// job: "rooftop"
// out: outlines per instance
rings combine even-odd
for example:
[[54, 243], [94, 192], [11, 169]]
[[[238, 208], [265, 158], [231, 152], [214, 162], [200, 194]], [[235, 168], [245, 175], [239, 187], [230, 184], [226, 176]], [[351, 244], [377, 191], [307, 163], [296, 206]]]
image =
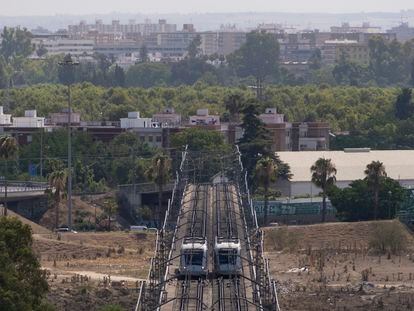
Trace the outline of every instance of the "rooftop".
[[290, 152], [277, 152], [281, 160], [290, 165], [293, 176], [291, 181], [295, 182], [304, 181], [311, 181], [311, 176], [310, 167], [320, 158], [324, 158], [331, 159], [337, 169], [337, 173], [336, 177], [338, 181], [352, 181], [357, 179], [361, 179], [365, 177], [364, 172], [366, 165], [374, 161], [379, 161], [383, 162], [388, 176], [397, 180], [409, 180], [414, 179], [414, 150], [399, 150], [371, 151], [368, 149], [351, 149], [347, 151], [312, 151]]

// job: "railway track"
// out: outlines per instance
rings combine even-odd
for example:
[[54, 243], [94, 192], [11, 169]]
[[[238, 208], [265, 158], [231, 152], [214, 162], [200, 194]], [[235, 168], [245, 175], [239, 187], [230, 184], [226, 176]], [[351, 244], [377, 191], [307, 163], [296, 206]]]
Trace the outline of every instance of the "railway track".
[[[197, 185], [195, 191], [191, 209], [190, 210], [187, 217], [187, 224], [188, 224], [184, 241], [189, 244], [207, 240], [208, 230], [208, 213], [207, 213], [209, 189], [209, 185]], [[177, 288], [176, 299], [173, 310], [184, 311], [196, 311], [207, 310], [206, 305], [204, 302], [204, 293], [206, 286], [206, 282], [205, 277], [200, 277], [195, 281], [191, 275], [186, 275], [184, 280], [179, 281], [177, 284]]]

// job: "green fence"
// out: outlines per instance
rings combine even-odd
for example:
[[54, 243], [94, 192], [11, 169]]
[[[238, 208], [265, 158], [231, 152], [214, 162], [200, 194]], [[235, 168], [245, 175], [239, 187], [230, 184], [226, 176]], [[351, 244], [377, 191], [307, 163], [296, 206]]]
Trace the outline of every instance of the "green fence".
[[[303, 199], [287, 200], [269, 201], [268, 210], [268, 215], [271, 216], [303, 215], [320, 215], [322, 210], [322, 199], [318, 198], [314, 198], [310, 199]], [[257, 200], [252, 202], [258, 216], [263, 216], [264, 210], [264, 201]], [[336, 214], [336, 212], [329, 201], [327, 200], [327, 215]]]

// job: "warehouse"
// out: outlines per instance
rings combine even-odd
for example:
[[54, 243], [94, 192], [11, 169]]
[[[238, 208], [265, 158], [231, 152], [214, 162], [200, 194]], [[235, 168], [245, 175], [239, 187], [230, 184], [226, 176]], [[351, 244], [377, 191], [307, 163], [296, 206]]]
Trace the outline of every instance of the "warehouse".
[[331, 159], [337, 169], [337, 186], [343, 188], [349, 185], [352, 181], [365, 178], [364, 171], [367, 165], [373, 161], [378, 161], [383, 162], [388, 176], [399, 181], [401, 185], [407, 188], [414, 188], [414, 150], [396, 150], [374, 151], [367, 148], [354, 148], [341, 151], [323, 151], [281, 152], [277, 153], [282, 161], [290, 165], [291, 171], [293, 175], [290, 181], [278, 181], [277, 188], [281, 191], [283, 196], [295, 197], [302, 196], [317, 196], [321, 190], [312, 184], [310, 167], [320, 158], [324, 158]]

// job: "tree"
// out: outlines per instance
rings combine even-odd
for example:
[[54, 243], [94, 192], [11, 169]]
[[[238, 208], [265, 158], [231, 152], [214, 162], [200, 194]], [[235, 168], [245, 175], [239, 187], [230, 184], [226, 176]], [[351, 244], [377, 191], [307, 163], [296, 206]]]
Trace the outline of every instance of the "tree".
[[202, 42], [201, 41], [201, 36], [198, 34], [190, 43], [188, 47], [187, 54], [188, 52], [188, 57], [192, 59], [196, 58], [200, 55], [201, 51], [200, 46]]
[[[58, 76], [59, 82], [65, 85], [70, 85], [74, 83], [75, 81], [75, 70], [74, 66], [68, 65], [61, 65], [63, 66], [59, 66], [58, 72]], [[63, 60], [63, 64], [68, 64], [72, 62], [72, 58], [71, 54], [66, 54], [68, 55], [65, 55]]]
[[[337, 218], [343, 221], [365, 221], [374, 219], [374, 210], [372, 209], [373, 201], [373, 197], [366, 194], [371, 192], [367, 179], [352, 181], [349, 186], [343, 189], [333, 186], [328, 192], [330, 201], [337, 211]], [[408, 191], [401, 186], [399, 182], [388, 177], [384, 177], [380, 182], [379, 202], [378, 215], [378, 219], [392, 219], [402, 204], [406, 202], [412, 204], [408, 200]]]
[[309, 64], [309, 68], [313, 70], [317, 70], [321, 69], [322, 65], [322, 56], [321, 51], [318, 47], [312, 54], [309, 60], [310, 66]]
[[108, 198], [110, 199], [106, 199], [103, 203], [103, 209], [108, 218], [107, 221], [107, 230], [111, 232], [111, 228], [112, 216], [117, 213], [118, 207], [116, 200], [113, 198]]
[[187, 145], [188, 146], [188, 150], [198, 152], [218, 151], [225, 147], [224, 136], [220, 132], [212, 131], [206, 131], [205, 129], [197, 128], [189, 128], [175, 134], [174, 133], [171, 139], [171, 145], [176, 148], [180, 149]]
[[135, 86], [147, 88], [151, 87], [158, 86], [169, 83], [171, 73], [168, 65], [160, 63], [141, 63], [130, 67], [126, 74], [126, 86]]
[[395, 116], [400, 120], [405, 120], [409, 118], [413, 115], [414, 111], [414, 108], [412, 102], [412, 93], [411, 89], [407, 88], [403, 88], [398, 96], [396, 101], [395, 104]]
[[12, 58], [19, 57], [25, 58], [30, 55], [33, 51], [33, 47], [31, 41], [32, 34], [25, 28], [22, 29], [18, 27], [16, 28], [12, 28], [4, 27], [3, 32], [1, 35], [2, 39], [2, 42], [0, 50], [0, 54], [2, 54], [6, 60], [6, 61], [10, 61]]
[[154, 156], [152, 160], [152, 164], [147, 172], [148, 179], [152, 180], [156, 184], [158, 188], [158, 211], [156, 212], [158, 219], [158, 227], [162, 229], [162, 223], [163, 219], [162, 216], [162, 200], [163, 188], [168, 182], [170, 180], [171, 160], [167, 155], [161, 153]]
[[192, 169], [192, 177], [194, 183], [210, 182], [211, 178], [218, 173], [231, 173], [226, 169], [231, 169], [223, 164], [225, 160], [225, 156], [230, 150], [230, 145], [225, 143], [224, 135], [216, 131], [209, 131], [202, 128], [189, 128], [173, 135], [171, 139], [171, 145], [178, 150], [183, 150], [184, 146], [188, 146], [188, 151], [191, 151], [191, 160], [188, 162]]
[[236, 51], [228, 57], [229, 65], [234, 68], [240, 77], [244, 77], [253, 76], [256, 80], [257, 98], [262, 99], [262, 90], [264, 81], [267, 76], [277, 73], [279, 60], [279, 45], [275, 36], [271, 34], [265, 33], [253, 32], [246, 35], [246, 43], [242, 45], [240, 49]]
[[124, 87], [125, 85], [125, 73], [122, 67], [116, 65], [114, 71], [113, 85], [115, 86]]
[[0, 56], [0, 89], [7, 88], [9, 85], [9, 77], [7, 73], [8, 70], [6, 61], [5, 61], [4, 57]]
[[18, 144], [15, 138], [14, 138], [10, 136], [1, 136], [0, 139], [0, 159], [3, 159], [5, 164], [4, 186], [5, 193], [4, 194], [4, 201], [5, 215], [7, 215], [7, 200], [8, 202], [7, 195], [7, 177], [8, 171], [7, 169], [8, 165], [8, 161], [12, 160], [17, 156], [18, 148]]
[[48, 285], [43, 272], [35, 254], [32, 249], [32, 235], [30, 227], [15, 218], [1, 217], [0, 222], [0, 310], [14, 311], [27, 310], [42, 310], [41, 306], [43, 298], [48, 289]]
[[365, 173], [368, 184], [373, 194], [374, 204], [374, 219], [376, 220], [378, 216], [379, 199], [379, 195], [381, 182], [381, 180], [388, 176], [387, 175], [383, 163], [379, 161], [374, 161], [367, 165], [366, 170], [363, 172]]
[[411, 70], [410, 74], [411, 78], [411, 86], [414, 87], [414, 57], [411, 62]]
[[271, 146], [270, 147], [271, 142], [269, 138], [269, 134], [265, 127], [264, 123], [257, 117], [258, 113], [257, 106], [253, 103], [248, 103], [243, 110], [243, 117], [241, 126], [244, 132], [243, 136], [238, 142], [242, 156], [243, 164], [251, 179], [253, 171], [261, 157], [272, 157]]
[[334, 77], [337, 84], [343, 85], [360, 86], [364, 78], [364, 68], [360, 65], [349, 61], [347, 53], [342, 52], [340, 56], [339, 60], [332, 71]]
[[175, 63], [174, 62], [171, 68], [171, 81], [176, 85], [183, 84], [192, 85], [200, 79], [207, 73], [210, 72], [214, 74], [216, 73], [215, 67], [209, 64], [204, 60], [199, 58], [187, 58], [179, 62]]
[[273, 158], [268, 157], [264, 157], [259, 160], [256, 165], [254, 173], [255, 180], [258, 184], [264, 188], [264, 225], [267, 225], [268, 221], [268, 206], [269, 188], [272, 182], [276, 181], [277, 173], [277, 167], [275, 162]]
[[48, 52], [48, 51], [44, 45], [42, 44], [41, 43], [36, 51], [36, 53], [38, 57], [42, 57], [46, 55]]
[[322, 196], [323, 200], [322, 205], [322, 222], [325, 222], [326, 218], [326, 201], [327, 193], [328, 189], [334, 185], [336, 181], [336, 177], [335, 176], [337, 172], [335, 166], [331, 161], [331, 159], [319, 158], [311, 168], [312, 176], [312, 182], [318, 187], [322, 189]]
[[139, 58], [141, 63], [145, 63], [149, 62], [148, 51], [147, 47], [145, 46], [147, 45], [142, 45], [139, 52]]
[[239, 120], [239, 114], [241, 110], [242, 110], [245, 103], [245, 101], [241, 93], [235, 93], [227, 96], [224, 101], [224, 104], [230, 115], [230, 122], [235, 122], [236, 124]]
[[59, 169], [61, 170], [56, 170], [49, 174], [48, 181], [50, 186], [53, 190], [53, 198], [55, 210], [55, 229], [59, 228], [59, 205], [62, 198], [65, 192], [67, 180], [67, 171], [64, 169]]

